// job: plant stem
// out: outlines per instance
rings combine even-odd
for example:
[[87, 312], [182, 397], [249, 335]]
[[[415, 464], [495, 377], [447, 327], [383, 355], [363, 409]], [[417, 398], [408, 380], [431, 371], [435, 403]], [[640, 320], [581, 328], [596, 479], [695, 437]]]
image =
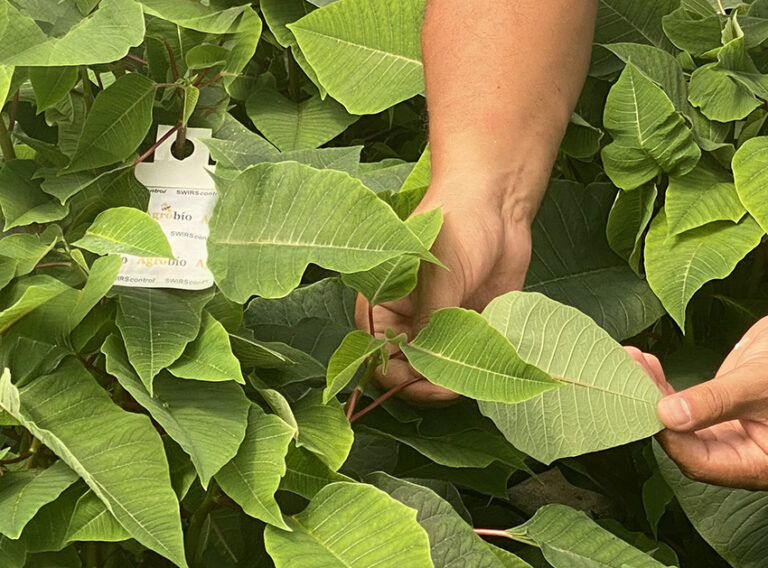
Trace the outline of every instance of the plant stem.
[[30, 458], [33, 454], [32, 452], [27, 452], [15, 458], [4, 460], [0, 460], [0, 466], [9, 465], [21, 462], [26, 460]]
[[15, 126], [18, 107], [19, 99], [19, 90], [16, 90], [13, 97], [9, 113], [9, 122], [8, 131], [13, 132]]
[[140, 163], [144, 161], [155, 152], [155, 150], [167, 140], [181, 127], [181, 123], [178, 123], [172, 128], [158, 140], [143, 154], [133, 163], [134, 167]]
[[52, 262], [42, 263], [35, 266], [35, 270], [39, 269], [55, 267], [69, 267], [73, 264], [70, 262], [65, 262]]
[[83, 66], [80, 68], [81, 80], [83, 88], [83, 94], [87, 110], [91, 109], [93, 102], [93, 96], [90, 79], [88, 75], [88, 66]]
[[27, 469], [33, 469], [36, 465], [37, 459], [39, 455], [42, 444], [40, 440], [36, 438], [33, 438], [30, 448], [29, 452], [30, 454], [29, 459], [26, 465]]
[[350, 423], [354, 423], [379, 406], [408, 387], [425, 379], [422, 377], [418, 377], [401, 384], [387, 391], [375, 400], [369, 405], [350, 417]]
[[352, 394], [347, 402], [345, 410], [346, 417], [350, 420], [355, 412], [356, 405], [363, 394], [366, 386], [373, 376], [379, 365], [380, 359], [377, 353], [367, 359], [367, 365], [364, 373]]
[[182, 159], [185, 157], [186, 135], [186, 126], [181, 126], [177, 131], [176, 139], [174, 143], [176, 156], [178, 159]]
[[219, 72], [210, 79], [198, 87], [201, 90], [209, 86], [217, 81], [224, 76], [222, 72]]
[[199, 546], [203, 525], [211, 510], [215, 507], [218, 494], [218, 487], [213, 479], [209, 486], [205, 497], [201, 505], [192, 515], [185, 539], [185, 548], [187, 559], [194, 564]]
[[85, 564], [86, 568], [99, 568], [99, 551], [97, 542], [88, 542], [85, 546]]
[[148, 62], [145, 60], [130, 53], [126, 55], [126, 58], [143, 65], [148, 66]]
[[289, 84], [289, 92], [291, 97], [294, 102], [299, 102], [300, 93], [299, 82], [299, 67], [289, 50], [285, 50], [285, 55], [288, 60], [287, 64]]
[[0, 116], [0, 149], [6, 162], [12, 160], [16, 159], [16, 155], [10, 133], [4, 120]]
[[502, 530], [495, 529], [491, 529], [475, 528], [474, 531], [477, 535], [481, 536], [496, 537], [505, 538], [514, 540], [506, 531]]
[[722, 15], [726, 15], [726, 13], [722, 0], [717, 0], [717, 3], [720, 10], [720, 12]]
[[371, 336], [374, 336], [374, 329], [375, 331], [374, 325], [373, 310], [373, 306], [369, 302], [368, 307], [368, 316], [369, 332]]
[[207, 74], [209, 72], [210, 68], [204, 68], [198, 75], [194, 81], [192, 85], [198, 88], [201, 83]]
[[174, 81], [178, 81], [180, 76], [178, 70], [175, 55], [170, 45], [167, 40], [163, 40], [164, 45], [168, 54], [169, 58], [172, 75]]

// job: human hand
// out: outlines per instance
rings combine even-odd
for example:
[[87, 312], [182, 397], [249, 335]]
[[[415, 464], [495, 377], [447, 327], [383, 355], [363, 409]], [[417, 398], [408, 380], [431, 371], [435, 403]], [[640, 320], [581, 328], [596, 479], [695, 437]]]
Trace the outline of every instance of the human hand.
[[667, 428], [657, 436], [668, 454], [687, 476], [695, 480], [719, 485], [756, 490], [768, 490], [768, 318], [763, 318], [750, 329], [725, 360], [713, 379], [676, 394], [666, 380], [657, 358], [628, 347], [630, 353], [648, 372], [666, 396], [658, 404], [658, 415]]
[[[480, 181], [476, 175], [474, 180], [465, 182], [454, 179], [449, 183], [433, 184], [414, 214], [441, 208], [444, 218], [443, 227], [431, 251], [448, 269], [429, 263], [422, 263], [417, 287], [407, 298], [375, 306], [373, 310], [374, 334], [381, 338], [389, 327], [397, 333], [405, 333], [411, 340], [427, 324], [432, 313], [437, 309], [459, 306], [480, 311], [495, 297], [509, 291], [522, 288], [531, 255], [531, 239], [530, 226], [535, 206], [529, 208], [505, 191], [503, 179]], [[401, 392], [403, 398], [424, 404], [438, 404], [457, 398], [457, 394], [423, 380], [413, 384]], [[386, 391], [419, 377], [398, 350], [390, 360], [386, 375], [377, 372], [376, 380]], [[362, 295], [357, 300], [356, 318], [359, 329], [368, 330], [368, 303]]]

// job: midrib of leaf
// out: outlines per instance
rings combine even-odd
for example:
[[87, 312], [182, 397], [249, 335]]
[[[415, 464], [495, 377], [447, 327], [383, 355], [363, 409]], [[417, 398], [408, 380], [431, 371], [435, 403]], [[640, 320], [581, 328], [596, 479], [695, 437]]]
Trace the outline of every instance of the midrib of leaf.
[[112, 123], [108, 128], [104, 130], [87, 145], [82, 148], [78, 148], [76, 154], [85, 153], [85, 151], [95, 146], [97, 141], [104, 138], [105, 134], [115, 129], [116, 125], [124, 120], [127, 114], [131, 111], [148, 96], [154, 93], [155, 86], [152, 86], [146, 90], [144, 94], [122, 112]]
[[[615, 270], [617, 266], [610, 266], [601, 268], [573, 273], [547, 280], [543, 280], [531, 285], [526, 285], [525, 290], [536, 290], [536, 289], [546, 285], [572, 279], [580, 278], [585, 276], [598, 274], [604, 272]], [[544, 264], [543, 259], [541, 264]]]
[[354, 47], [366, 51], [371, 52], [371, 55], [379, 54], [388, 57], [404, 61], [411, 65], [415, 65], [419, 67], [424, 67], [421, 61], [404, 56], [379, 49], [352, 42], [344, 39], [329, 35], [307, 28], [296, 26], [296, 27], [304, 32], [313, 34], [323, 38], [335, 41], [341, 44]]
[[[691, 267], [699, 251], [705, 243], [705, 241], [701, 241], [697, 246], [686, 263], [683, 273], [680, 302], [681, 300], [681, 306], [685, 306], [686, 302], [685, 297], [687, 293], [687, 285], [689, 277], [690, 277]], [[682, 315], [685, 317], [685, 314]]]
[[155, 251], [150, 250], [143, 247], [140, 247], [130, 243], [112, 238], [99, 233], [88, 230], [86, 234], [103, 240], [121, 245], [125, 245], [130, 246], [136, 249], [140, 250], [145, 253], [149, 253], [150, 255], [155, 254]]

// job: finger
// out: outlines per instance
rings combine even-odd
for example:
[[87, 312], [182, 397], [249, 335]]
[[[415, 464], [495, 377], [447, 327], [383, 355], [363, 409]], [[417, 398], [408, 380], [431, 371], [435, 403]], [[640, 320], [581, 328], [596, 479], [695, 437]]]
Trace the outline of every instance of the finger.
[[761, 414], [765, 414], [768, 401], [768, 374], [763, 365], [744, 364], [716, 380], [711, 380], [676, 394], [666, 397], [660, 401], [657, 411], [660, 418], [667, 428], [680, 432], [689, 432], [705, 428], [726, 421], [738, 419], [759, 419]]
[[733, 370], [739, 366], [744, 355], [749, 353], [749, 348], [757, 339], [768, 336], [768, 316], [760, 320], [752, 326], [735, 346], [726, 358], [718, 370], [717, 375], [719, 377]]
[[674, 388], [667, 382], [660, 360], [654, 355], [647, 353], [643, 353], [643, 356], [646, 363], [651, 370], [651, 375], [655, 383], [659, 388], [663, 394], [668, 395], [674, 394], [675, 392]]

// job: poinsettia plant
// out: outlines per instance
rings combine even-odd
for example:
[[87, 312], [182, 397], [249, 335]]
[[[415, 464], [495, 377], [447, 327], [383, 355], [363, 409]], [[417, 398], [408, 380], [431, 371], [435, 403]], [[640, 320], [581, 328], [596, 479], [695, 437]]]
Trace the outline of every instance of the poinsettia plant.
[[[765, 291], [768, 82], [768, 1], [601, 0], [589, 77], [563, 141], [547, 195], [533, 226], [534, 255], [524, 290], [494, 299], [482, 314], [457, 308], [440, 310], [416, 338], [355, 328], [355, 298], [361, 293], [372, 306], [405, 297], [415, 288], [421, 263], [440, 263], [429, 251], [442, 226], [440, 211], [412, 215], [430, 182], [419, 38], [425, 0], [261, 0], [257, 3], [183, 0], [0, 0], [0, 95], [2, 99], [0, 193], [0, 564], [4, 567], [387, 567], [762, 566], [765, 558], [766, 494], [708, 486], [688, 480], [649, 438], [661, 429], [655, 409], [661, 393], [618, 343], [624, 341], [661, 356], [671, 382], [681, 388], [707, 378], [739, 335], [768, 309]], [[199, 290], [135, 286], [119, 276], [128, 257], [148, 267], [179, 261], [156, 215], [149, 215], [150, 191], [136, 173], [168, 148], [182, 169], [190, 152], [209, 151], [217, 201], [208, 221], [207, 262], [214, 284]], [[370, 380], [398, 349], [424, 378], [463, 395], [461, 402], [439, 409], [413, 408]]]

